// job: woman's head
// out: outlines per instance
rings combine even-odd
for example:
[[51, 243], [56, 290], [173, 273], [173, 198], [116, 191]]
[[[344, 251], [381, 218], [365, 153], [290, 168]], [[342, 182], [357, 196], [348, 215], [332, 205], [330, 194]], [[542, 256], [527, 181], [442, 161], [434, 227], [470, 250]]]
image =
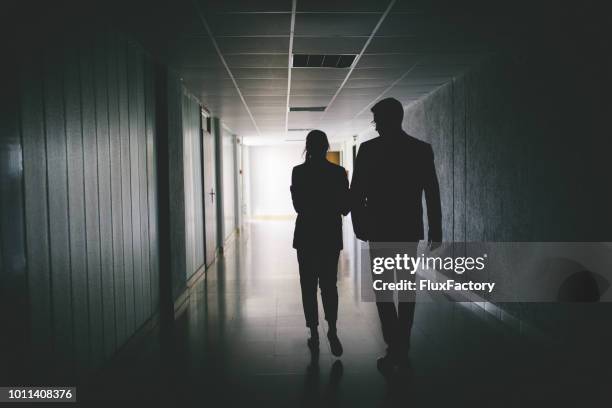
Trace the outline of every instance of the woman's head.
[[324, 159], [329, 148], [329, 143], [326, 135], [323, 131], [319, 130], [313, 130], [308, 133], [306, 140], [306, 144], [305, 151], [306, 161], [313, 160]]

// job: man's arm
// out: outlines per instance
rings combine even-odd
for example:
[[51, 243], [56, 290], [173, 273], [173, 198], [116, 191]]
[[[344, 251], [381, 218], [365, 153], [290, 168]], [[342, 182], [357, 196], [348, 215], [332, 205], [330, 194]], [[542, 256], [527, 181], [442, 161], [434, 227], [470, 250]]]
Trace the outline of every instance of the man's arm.
[[361, 240], [367, 241], [367, 217], [365, 179], [366, 171], [365, 166], [367, 159], [363, 156], [366, 156], [366, 150], [363, 145], [359, 151], [355, 160], [353, 175], [350, 188], [350, 206], [352, 217], [353, 228], [356, 236]]
[[441, 207], [439, 185], [435, 167], [433, 151], [430, 145], [427, 146], [427, 156], [425, 164], [425, 175], [426, 175], [424, 188], [427, 208], [428, 224], [429, 225], [428, 238], [429, 243], [440, 243], [442, 240]]

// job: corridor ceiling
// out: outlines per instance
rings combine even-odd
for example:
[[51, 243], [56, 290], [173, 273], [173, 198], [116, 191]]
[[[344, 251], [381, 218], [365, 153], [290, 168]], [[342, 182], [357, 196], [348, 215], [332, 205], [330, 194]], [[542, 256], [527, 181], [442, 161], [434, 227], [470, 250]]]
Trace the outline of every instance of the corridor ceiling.
[[[334, 140], [346, 139], [368, 129], [371, 119], [370, 107], [382, 97], [395, 97], [405, 105], [420, 98], [446, 83], [495, 50], [493, 37], [501, 32], [498, 21], [488, 18], [486, 8], [478, 6], [479, 14], [458, 7], [454, 1], [305, 0], [211, 1], [205, 0], [183, 0], [158, 8], [140, 22], [139, 34], [146, 48], [177, 71], [188, 89], [233, 132], [243, 137], [248, 144], [302, 141], [308, 128], [321, 128]], [[355, 62], [348, 68], [291, 68], [292, 54], [339, 55], [356, 54]], [[326, 107], [322, 112], [289, 111], [289, 107]]]

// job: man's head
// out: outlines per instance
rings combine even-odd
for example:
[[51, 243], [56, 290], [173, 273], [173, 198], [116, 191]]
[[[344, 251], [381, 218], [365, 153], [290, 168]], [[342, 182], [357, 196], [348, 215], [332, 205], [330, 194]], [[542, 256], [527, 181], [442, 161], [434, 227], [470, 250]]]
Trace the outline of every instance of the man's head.
[[401, 128], [404, 112], [402, 104], [397, 99], [391, 98], [385, 98], [376, 103], [371, 109], [374, 117], [374, 122], [377, 130], [381, 136], [399, 131]]

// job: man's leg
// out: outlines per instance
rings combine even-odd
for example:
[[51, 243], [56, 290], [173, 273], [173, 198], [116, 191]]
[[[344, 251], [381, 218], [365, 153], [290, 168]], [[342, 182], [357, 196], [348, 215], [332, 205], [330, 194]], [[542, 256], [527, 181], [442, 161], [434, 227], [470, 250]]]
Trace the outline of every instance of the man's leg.
[[[390, 291], [379, 292], [375, 291], [376, 304], [381, 326], [384, 341], [387, 345], [387, 355], [395, 358], [398, 352], [397, 348], [398, 344], [397, 336], [398, 318], [396, 307], [394, 303], [393, 293]], [[377, 243], [373, 243], [370, 247], [370, 259], [381, 257], [385, 258], [395, 255], [387, 248], [376, 247]], [[372, 280], [381, 279], [385, 282], [391, 282], [395, 279], [391, 278], [393, 271], [387, 271], [380, 275], [376, 275], [372, 273]]]
[[387, 353], [394, 356], [397, 352], [398, 343], [397, 338], [397, 328], [398, 324], [397, 319], [397, 313], [395, 305], [393, 302], [384, 301], [382, 302], [376, 302], [379, 317], [384, 341], [387, 345]]
[[407, 354], [410, 347], [410, 340], [414, 318], [415, 306], [415, 301], [410, 301], [408, 302], [400, 302], [398, 306], [398, 338], [400, 351], [403, 355]]
[[[410, 340], [414, 317], [416, 302], [416, 291], [402, 291], [398, 297], [398, 347], [402, 357], [406, 359], [410, 346]], [[409, 273], [412, 271], [401, 271], [398, 275], [398, 280], [405, 279], [414, 282], [416, 281], [416, 274]], [[408, 256], [413, 257], [417, 256], [417, 249], [418, 243], [410, 243], [406, 245], [406, 252]]]

